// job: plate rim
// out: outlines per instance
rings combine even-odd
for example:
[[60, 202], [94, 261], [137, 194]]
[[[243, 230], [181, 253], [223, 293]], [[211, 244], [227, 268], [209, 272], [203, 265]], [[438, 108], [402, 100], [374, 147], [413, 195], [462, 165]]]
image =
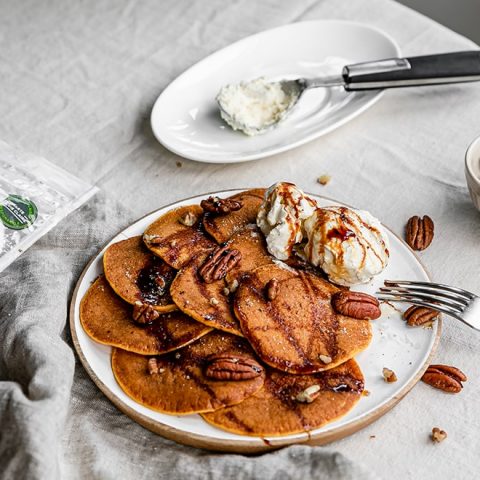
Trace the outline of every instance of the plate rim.
[[163, 97], [167, 94], [173, 84], [182, 78], [193, 68], [210, 58], [235, 45], [238, 45], [251, 39], [261, 35], [279, 30], [293, 25], [337, 23], [354, 27], [360, 27], [377, 33], [385, 37], [393, 46], [396, 52], [397, 57], [401, 55], [401, 50], [399, 45], [395, 39], [388, 33], [377, 27], [367, 23], [341, 19], [314, 19], [284, 24], [249, 35], [227, 45], [205, 56], [187, 68], [173, 79], [161, 92], [157, 97], [151, 110], [150, 117], [150, 126], [153, 134], [157, 141], [165, 148], [176, 155], [186, 159], [203, 163], [218, 164], [229, 164], [242, 163], [270, 157], [299, 147], [333, 131], [347, 123], [363, 113], [370, 108], [382, 98], [386, 90], [377, 90], [374, 96], [363, 105], [339, 121], [296, 142], [275, 148], [266, 153], [254, 153], [241, 156], [232, 160], [218, 159], [211, 159], [207, 158], [203, 155], [197, 155], [184, 152], [170, 145], [169, 142], [162, 140], [161, 136], [158, 132], [154, 122], [154, 117], [157, 111], [160, 107], [159, 103]]
[[[183, 198], [157, 208], [133, 221], [103, 244], [96, 254], [92, 256], [83, 269], [74, 287], [68, 311], [68, 322], [73, 345], [83, 367], [93, 382], [112, 404], [131, 419], [149, 430], [166, 438], [188, 446], [215, 451], [237, 453], [258, 453], [276, 449], [295, 444], [322, 445], [344, 438], [362, 429], [380, 418], [398, 404], [401, 399], [406, 396], [419, 381], [428, 367], [437, 350], [441, 335], [442, 327], [442, 317], [438, 318], [436, 334], [429, 353], [422, 366], [414, 377], [395, 395], [386, 402], [361, 418], [329, 431], [316, 433], [306, 432], [308, 438], [291, 440], [282, 437], [274, 438], [275, 445], [261, 437], [254, 437], [250, 440], [245, 440], [239, 443], [235, 440], [215, 438], [182, 430], [149, 418], [126, 404], [110, 390], [108, 386], [99, 378], [91, 366], [83, 352], [77, 334], [75, 322], [75, 307], [79, 290], [86, 274], [92, 264], [111, 241], [133, 226], [147, 217], [159, 211], [198, 197], [217, 194], [242, 191], [261, 187], [249, 187], [245, 188], [236, 188], [206, 192]], [[430, 273], [418, 256], [399, 235], [382, 223], [387, 230], [404, 244], [413, 255], [424, 271], [429, 280], [432, 281]], [[326, 196], [306, 192], [306, 194], [345, 205], [350, 208], [354, 208], [347, 204]]]

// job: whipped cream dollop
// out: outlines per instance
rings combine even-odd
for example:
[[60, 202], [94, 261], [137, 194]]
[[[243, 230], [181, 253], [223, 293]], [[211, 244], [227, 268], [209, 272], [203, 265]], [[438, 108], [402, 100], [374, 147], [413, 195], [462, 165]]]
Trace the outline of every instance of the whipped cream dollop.
[[257, 224], [265, 236], [268, 252], [278, 259], [285, 260], [289, 258], [291, 254], [293, 246], [301, 242], [303, 238], [303, 222], [314, 213], [317, 207], [316, 202], [305, 194], [293, 184], [284, 182], [280, 182], [271, 186], [267, 191], [257, 217]]
[[305, 234], [308, 240], [303, 250], [306, 258], [310, 263], [321, 268], [328, 276], [331, 281], [338, 284], [348, 286], [367, 282], [374, 276], [382, 272], [388, 263], [389, 255], [389, 247], [387, 235], [380, 222], [367, 211], [356, 210], [344, 207], [318, 208], [304, 223]]
[[268, 82], [263, 77], [254, 80], [237, 84], [228, 84], [221, 89], [216, 98], [219, 105], [222, 118], [235, 130], [240, 130], [249, 135], [256, 135], [264, 132], [277, 123], [283, 118], [298, 98], [298, 92], [291, 90], [287, 91], [283, 89], [281, 82]]

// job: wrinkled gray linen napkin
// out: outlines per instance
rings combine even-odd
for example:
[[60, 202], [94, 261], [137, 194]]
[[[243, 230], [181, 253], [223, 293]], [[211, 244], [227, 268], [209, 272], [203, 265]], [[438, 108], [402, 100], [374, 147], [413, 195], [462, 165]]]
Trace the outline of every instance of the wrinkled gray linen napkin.
[[129, 213], [99, 194], [95, 199], [75, 213], [29, 251], [0, 277], [0, 336], [0, 470], [2, 478], [14, 479], [93, 478], [154, 478], [185, 479], [200, 478], [223, 479], [364, 479], [371, 478], [362, 467], [329, 449], [297, 446], [254, 457], [210, 453], [171, 442], [144, 429], [119, 412], [94, 385], [74, 354], [66, 321], [68, 304], [75, 283], [87, 259], [129, 220]]
[[[448, 396], [420, 383], [391, 412], [356, 434], [325, 447], [298, 446], [255, 457], [216, 454], [181, 446], [150, 433], [119, 412], [99, 391], [76, 360], [66, 324], [70, 297], [81, 270], [102, 245], [130, 222], [163, 205], [203, 192], [266, 185], [285, 179], [305, 189], [370, 211], [401, 235], [409, 216], [429, 214], [435, 221], [435, 240], [420, 257], [436, 281], [448, 283], [480, 293], [480, 216], [469, 199], [463, 172], [463, 154], [480, 129], [480, 84], [390, 91], [372, 108], [339, 129], [301, 147], [260, 161], [242, 164], [212, 165], [186, 161], [163, 148], [152, 136], [148, 118], [154, 101], [165, 87], [184, 70], [212, 52], [246, 36], [273, 27], [302, 20], [339, 19], [364, 23], [384, 30], [396, 40], [406, 56], [479, 48], [467, 39], [390, 0], [85, 0], [76, 3], [59, 0], [0, 1], [0, 139], [13, 146], [38, 154], [101, 189], [102, 193], [66, 219], [0, 275], [0, 479], [111, 479], [116, 478], [209, 479], [363, 479], [375, 474], [380, 478], [401, 479], [477, 478], [480, 468], [478, 422], [480, 416], [478, 366], [480, 362], [479, 336], [460, 323], [446, 318], [435, 362], [456, 365], [470, 376], [461, 394]], [[448, 440], [434, 446], [427, 436], [434, 425], [447, 430]], [[315, 178], [326, 173], [333, 179], [325, 188], [318, 185]]]

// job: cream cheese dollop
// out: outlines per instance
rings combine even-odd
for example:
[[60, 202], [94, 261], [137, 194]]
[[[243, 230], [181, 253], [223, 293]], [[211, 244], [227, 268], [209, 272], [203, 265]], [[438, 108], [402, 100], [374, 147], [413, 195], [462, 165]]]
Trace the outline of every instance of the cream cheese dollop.
[[280, 182], [271, 186], [266, 192], [263, 203], [260, 207], [257, 218], [257, 224], [265, 236], [268, 250], [270, 254], [280, 260], [287, 260], [290, 256], [294, 245], [300, 243], [303, 239], [303, 222], [314, 213], [317, 206], [315, 201], [306, 195], [298, 188], [293, 184], [285, 182]]
[[387, 235], [381, 223], [367, 211], [357, 210], [344, 207], [327, 207], [317, 209], [304, 223], [305, 234], [308, 240], [303, 250], [306, 259], [312, 264], [321, 268], [328, 276], [331, 281], [338, 284], [348, 286], [368, 282], [374, 276], [382, 272], [388, 263], [389, 255], [389, 247]]
[[283, 90], [281, 82], [269, 82], [264, 77], [236, 84], [229, 84], [221, 88], [216, 98], [222, 118], [235, 130], [240, 130], [250, 136], [263, 133], [282, 119], [298, 99], [298, 92]]

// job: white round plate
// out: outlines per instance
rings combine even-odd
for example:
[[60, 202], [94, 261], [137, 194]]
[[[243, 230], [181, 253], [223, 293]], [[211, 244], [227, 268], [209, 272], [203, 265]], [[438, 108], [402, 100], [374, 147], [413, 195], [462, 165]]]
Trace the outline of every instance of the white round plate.
[[[79, 317], [79, 306], [82, 298], [96, 277], [103, 272], [102, 255], [108, 245], [130, 237], [143, 234], [146, 227], [162, 214], [177, 206], [197, 204], [211, 193], [183, 200], [162, 208], [142, 218], [120, 233], [87, 265], [78, 282], [72, 300], [70, 311], [70, 326], [75, 347], [85, 368], [97, 385], [116, 406], [139, 423], [154, 431], [179, 442], [205, 448], [242, 452], [253, 452], [295, 443], [308, 442], [322, 444], [348, 435], [374, 421], [395, 405], [414, 385], [423, 373], [435, 348], [440, 332], [440, 320], [432, 329], [408, 328], [402, 319], [399, 311], [387, 305], [382, 306], [383, 314], [380, 319], [372, 321], [373, 339], [367, 350], [355, 357], [365, 376], [365, 388], [370, 392], [370, 396], [363, 396], [355, 408], [342, 418], [319, 429], [306, 433], [264, 439], [228, 433], [209, 425], [199, 415], [169, 416], [149, 409], [135, 402], [124, 393], [115, 380], [110, 363], [111, 348], [92, 341], [83, 330]], [[390, 263], [384, 272], [370, 283], [355, 289], [373, 294], [385, 279], [403, 279], [429, 281], [429, 276], [417, 258], [404, 242], [387, 229], [391, 247]], [[383, 366], [392, 369], [399, 379], [396, 383], [386, 383], [382, 376]], [[313, 195], [321, 206], [340, 204], [331, 200]], [[218, 196], [229, 196], [241, 190], [231, 190], [213, 193]]]
[[222, 86], [263, 76], [269, 79], [316, 77], [332, 73], [340, 73], [343, 66], [348, 64], [400, 56], [400, 50], [394, 40], [382, 31], [366, 25], [343, 21], [326, 20], [295, 23], [256, 34], [239, 41], [207, 57], [184, 72], [165, 89], [156, 101], [151, 114], [152, 129], [156, 137], [166, 148], [179, 155], [192, 160], [214, 163], [234, 163], [262, 158], [294, 148], [329, 132], [357, 116], [378, 100], [382, 94], [380, 90], [364, 92], [346, 92], [343, 87], [319, 88], [307, 91], [289, 116], [277, 128], [259, 136], [249, 137], [238, 131], [234, 131], [221, 119], [215, 97]]

